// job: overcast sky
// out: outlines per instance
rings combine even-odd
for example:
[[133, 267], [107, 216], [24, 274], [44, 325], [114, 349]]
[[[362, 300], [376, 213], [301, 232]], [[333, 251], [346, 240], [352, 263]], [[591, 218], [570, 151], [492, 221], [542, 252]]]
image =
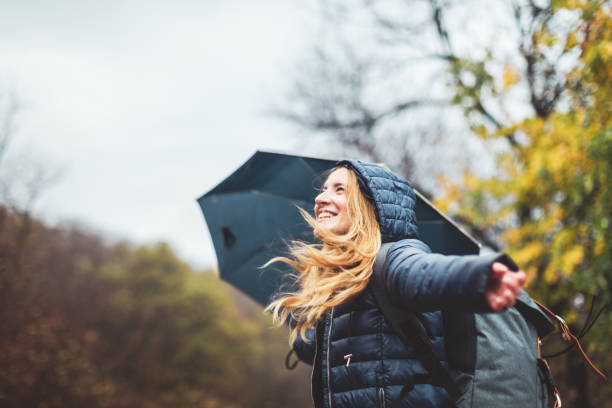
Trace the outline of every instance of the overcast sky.
[[169, 242], [183, 258], [198, 267], [217, 265], [207, 229], [195, 199], [226, 177], [258, 149], [296, 151], [295, 128], [265, 115], [265, 110], [282, 99], [288, 87], [291, 71], [312, 40], [315, 13], [292, 0], [229, 1], [186, 1], [0, 0], [0, 95], [12, 90], [21, 103], [11, 155], [16, 158], [25, 152], [51, 168], [61, 170], [59, 181], [46, 190], [34, 209], [35, 214], [52, 224], [76, 220], [114, 239], [127, 239], [136, 243]]

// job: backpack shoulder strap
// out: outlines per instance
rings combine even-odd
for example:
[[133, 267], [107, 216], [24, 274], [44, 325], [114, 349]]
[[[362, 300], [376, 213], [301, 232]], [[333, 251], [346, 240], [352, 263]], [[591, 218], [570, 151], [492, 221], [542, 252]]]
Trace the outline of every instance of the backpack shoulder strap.
[[538, 305], [523, 289], [517, 298], [515, 308], [522, 314], [524, 318], [531, 322], [536, 328], [539, 337], [543, 338], [554, 330], [555, 326], [547, 314], [543, 307]]
[[417, 352], [418, 358], [426, 369], [434, 376], [441, 381], [443, 386], [455, 402], [459, 397], [460, 393], [459, 389], [452, 379], [448, 371], [434, 354], [433, 349], [425, 328], [414, 312], [398, 308], [391, 303], [388, 298], [384, 281], [386, 256], [389, 249], [393, 243], [383, 243], [374, 264], [374, 269], [371, 280], [371, 287], [379, 307], [387, 322], [404, 343], [413, 347]]

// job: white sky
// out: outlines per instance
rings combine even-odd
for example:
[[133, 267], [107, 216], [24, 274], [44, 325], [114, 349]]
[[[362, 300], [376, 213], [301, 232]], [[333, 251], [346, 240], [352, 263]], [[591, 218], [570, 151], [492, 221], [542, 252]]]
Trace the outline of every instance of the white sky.
[[296, 151], [295, 128], [263, 114], [273, 103], [280, 101], [289, 86], [290, 73], [299, 57], [311, 43], [314, 13], [291, 0], [230, 1], [186, 1], [0, 0], [0, 94], [12, 89], [21, 102], [12, 154], [16, 157], [24, 150], [52, 168], [60, 168], [62, 176], [38, 201], [33, 213], [50, 223], [79, 221], [115, 239], [127, 239], [140, 244], [167, 240], [183, 258], [198, 267], [217, 265], [206, 226], [195, 199], [226, 177], [257, 149]]

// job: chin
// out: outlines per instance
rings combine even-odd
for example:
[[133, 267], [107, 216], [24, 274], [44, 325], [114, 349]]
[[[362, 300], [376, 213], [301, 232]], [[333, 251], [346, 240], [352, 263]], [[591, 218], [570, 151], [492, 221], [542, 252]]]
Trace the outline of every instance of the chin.
[[321, 222], [317, 222], [317, 226], [319, 229], [327, 231], [327, 232], [336, 233], [335, 230], [336, 229], [334, 225], [330, 225], [329, 223]]
[[321, 229], [337, 235], [342, 235], [347, 233], [349, 229], [348, 227], [340, 225], [336, 222], [317, 221], [317, 226]]

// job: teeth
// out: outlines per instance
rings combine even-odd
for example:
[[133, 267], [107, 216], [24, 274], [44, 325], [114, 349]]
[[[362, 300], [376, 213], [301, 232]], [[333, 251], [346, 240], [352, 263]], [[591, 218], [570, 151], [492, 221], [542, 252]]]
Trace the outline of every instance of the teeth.
[[325, 211], [320, 213], [319, 214], [318, 218], [320, 219], [324, 219], [331, 218], [335, 215], [329, 212]]

